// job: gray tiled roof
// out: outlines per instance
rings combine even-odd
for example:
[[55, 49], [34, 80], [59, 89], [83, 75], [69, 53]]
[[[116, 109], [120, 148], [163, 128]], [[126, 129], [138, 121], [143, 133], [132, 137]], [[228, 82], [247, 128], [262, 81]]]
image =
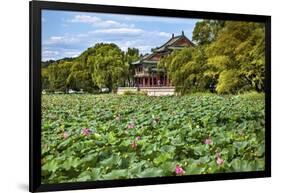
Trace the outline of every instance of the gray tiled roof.
[[155, 54], [160, 52], [167, 51], [169, 53], [168, 49], [169, 50], [181, 49], [185, 46], [174, 46], [173, 44], [182, 38], [186, 38], [192, 46], [193, 45], [194, 45], [184, 34], [183, 32], [181, 35], [176, 36], [172, 36], [166, 43], [159, 47], [157, 47], [153, 49], [152, 50], [153, 53], [144, 55], [141, 59], [132, 63], [132, 65], [135, 65], [143, 63], [152, 64], [157, 63], [157, 61], [151, 60], [149, 58], [153, 57]]

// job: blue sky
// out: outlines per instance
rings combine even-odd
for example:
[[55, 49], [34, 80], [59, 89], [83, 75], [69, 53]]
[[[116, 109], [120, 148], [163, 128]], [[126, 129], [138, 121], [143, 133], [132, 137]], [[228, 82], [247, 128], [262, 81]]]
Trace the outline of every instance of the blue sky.
[[183, 29], [186, 36], [191, 40], [193, 28], [198, 20], [194, 19], [188, 19], [165, 17], [137, 16], [130, 15], [112, 14], [96, 13], [76, 12], [64, 11], [42, 10], [42, 60], [58, 59], [66, 57], [76, 57], [89, 47], [93, 46], [97, 43], [101, 42], [110, 43], [116, 43], [124, 52], [129, 47], [134, 47], [139, 49], [142, 54], [150, 53], [150, 49], [161, 45], [171, 38], [172, 34], [179, 35]]

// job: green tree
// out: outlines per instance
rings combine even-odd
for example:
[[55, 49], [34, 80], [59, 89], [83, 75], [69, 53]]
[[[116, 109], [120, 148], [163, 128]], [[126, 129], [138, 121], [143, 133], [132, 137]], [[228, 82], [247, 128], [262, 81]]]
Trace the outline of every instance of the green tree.
[[216, 39], [219, 32], [223, 27], [225, 23], [225, 21], [219, 20], [203, 20], [198, 22], [197, 22], [193, 31], [193, 33], [192, 40], [199, 45], [204, 45], [209, 44], [212, 42]]
[[78, 62], [75, 62], [72, 66], [70, 70], [70, 73], [67, 79], [66, 80], [67, 87], [72, 89], [75, 90], [81, 90], [88, 92], [93, 92], [98, 89], [92, 80], [91, 74], [89, 70], [86, 66], [84, 63], [84, 65]]
[[[208, 66], [209, 68], [208, 73], [213, 75], [217, 80], [217, 91], [220, 93], [234, 93], [249, 90], [263, 91], [263, 87], [265, 59], [264, 58], [264, 25], [259, 23], [249, 22], [245, 22], [227, 21], [223, 29], [219, 33], [215, 41], [209, 45], [207, 50], [208, 56]], [[229, 81], [228, 78], [232, 78]]]
[[126, 77], [127, 77], [125, 85], [130, 86], [134, 85], [133, 84], [134, 67], [132, 66], [132, 62], [134, 62], [140, 59], [139, 50], [135, 48], [128, 48], [127, 52], [125, 54], [124, 60], [126, 68]]
[[50, 85], [50, 90], [62, 91], [64, 92], [68, 90], [68, 88], [66, 82], [65, 82], [69, 75], [71, 66], [72, 66], [72, 62], [62, 61], [58, 62], [60, 63], [53, 63], [48, 66], [48, 72], [49, 78], [48, 78]]
[[205, 63], [207, 58], [206, 57], [204, 47], [199, 46], [195, 48], [185, 48], [179, 51], [175, 51], [166, 57], [160, 60], [158, 64], [158, 68], [165, 69], [167, 72], [168, 76], [172, 83], [172, 84], [176, 86], [176, 90], [181, 93], [185, 93], [199, 91], [205, 91], [209, 86], [210, 80], [204, 76], [204, 72], [206, 69]]
[[264, 87], [265, 57], [265, 39], [264, 24], [252, 22], [246, 22], [228, 21], [224, 22], [211, 20], [198, 21], [193, 32], [193, 39], [198, 44], [192, 48], [185, 48], [179, 51], [174, 51], [169, 55], [160, 60], [158, 67], [166, 70], [171, 81], [178, 91], [182, 93], [186, 93], [196, 91], [208, 91], [214, 84], [217, 92], [221, 94], [226, 93], [236, 93], [250, 90], [263, 91]]
[[49, 74], [48, 68], [44, 67], [42, 67], [41, 72], [41, 78], [42, 86], [42, 90], [46, 90], [47, 88], [47, 91], [50, 87]]
[[106, 87], [111, 91], [117, 88], [117, 86], [123, 83], [126, 72], [126, 67], [124, 63], [124, 56], [121, 50], [117, 45], [113, 44], [109, 44], [99, 43], [101, 44], [96, 44], [93, 48], [93, 53], [88, 57], [88, 61], [87, 61], [90, 66], [92, 79], [99, 88]]
[[94, 92], [103, 87], [107, 87], [111, 90], [116, 88], [118, 86], [124, 86], [126, 79], [129, 86], [133, 75], [130, 64], [134, 61], [139, 59], [139, 50], [130, 47], [126, 53], [122, 52], [118, 46], [114, 44], [97, 44], [93, 47], [89, 48], [76, 58], [66, 58], [55, 61], [45, 62], [42, 63], [42, 88], [44, 89], [56, 91], [62, 91], [66, 92], [70, 89], [79, 90], [83, 89], [85, 91], [90, 92]]

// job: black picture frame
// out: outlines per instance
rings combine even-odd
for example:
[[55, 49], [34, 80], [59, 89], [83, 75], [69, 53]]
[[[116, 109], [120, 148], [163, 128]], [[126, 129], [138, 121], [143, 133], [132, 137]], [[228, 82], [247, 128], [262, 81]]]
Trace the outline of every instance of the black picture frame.
[[[113, 6], [88, 4], [38, 1], [29, 1], [30, 21], [30, 71], [30, 76], [29, 80], [30, 86], [29, 106], [30, 108], [29, 121], [30, 125], [29, 154], [29, 192], [48, 191], [73, 190], [78, 189], [105, 188], [112, 187], [135, 186], [143, 185], [160, 184], [175, 183], [192, 182], [237, 179], [252, 178], [271, 177], [271, 17], [263, 15], [255, 15], [211, 12], [163, 9], [136, 7]], [[261, 171], [225, 173], [198, 175], [159, 177], [135, 179], [118, 180], [83, 182], [52, 184], [41, 184], [41, 64], [41, 10], [50, 10], [78, 11], [89, 12], [112, 13], [124, 14], [171, 17], [212, 19], [262, 22], [265, 23], [265, 35], [266, 39], [265, 46], [266, 63], [265, 94], [265, 124], [266, 128], [265, 137], [265, 170]]]

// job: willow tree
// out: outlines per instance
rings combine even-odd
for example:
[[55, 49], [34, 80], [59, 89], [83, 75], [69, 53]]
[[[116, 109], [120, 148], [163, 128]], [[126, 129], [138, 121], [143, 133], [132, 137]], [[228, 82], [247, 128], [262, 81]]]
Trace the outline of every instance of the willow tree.
[[264, 87], [265, 63], [265, 33], [264, 24], [261, 23], [249, 22], [227, 21], [223, 22], [211, 20], [204, 20], [196, 23], [193, 33], [193, 39], [196, 43], [196, 46], [192, 48], [185, 48], [174, 52], [160, 60], [158, 67], [166, 70], [171, 81], [178, 91], [182, 93], [186, 93], [196, 91], [209, 91], [213, 85], [219, 94], [230, 93], [234, 94], [251, 90], [263, 91]]
[[99, 88], [106, 87], [111, 91], [116, 88], [124, 82], [124, 80], [126, 73], [127, 69], [124, 62], [124, 55], [120, 48], [117, 45], [113, 44], [109, 44], [99, 43], [101, 44], [96, 44], [92, 49], [92, 53], [88, 58], [88, 62], [90, 66], [92, 79], [94, 82]]
[[135, 48], [128, 48], [125, 54], [124, 55], [124, 60], [126, 68], [127, 73], [126, 76], [127, 77], [125, 82], [124, 85], [132, 86], [133, 84], [134, 76], [134, 67], [132, 66], [132, 62], [134, 62], [140, 59], [139, 50]]
[[227, 21], [223, 29], [219, 33], [216, 40], [207, 48], [208, 60], [209, 73], [211, 70], [218, 79], [217, 87], [216, 89], [218, 93], [235, 93], [250, 90], [263, 91], [263, 86], [265, 61], [264, 54], [264, 25], [259, 23], [249, 22], [245, 22]]
[[192, 36], [192, 40], [198, 45], [206, 45], [211, 43], [215, 41], [218, 35], [220, 30], [224, 27], [225, 23], [225, 21], [219, 20], [201, 20], [203, 21], [198, 21], [195, 25]]
[[80, 63], [79, 61], [75, 61], [72, 66], [70, 70], [70, 72], [66, 80], [66, 83], [68, 87], [74, 90], [81, 90], [88, 92], [92, 92], [96, 90], [97, 90], [97, 88], [94, 83], [92, 79], [91, 74], [88, 67], [87, 67], [86, 63]]
[[184, 93], [200, 91], [205, 91], [209, 86], [209, 80], [204, 76], [204, 72], [206, 69], [205, 62], [206, 64], [206, 59], [205, 52], [203, 47], [196, 47], [194, 48], [185, 48], [179, 51], [175, 51], [171, 53], [171, 54], [160, 60], [158, 64], [158, 68], [161, 68], [166, 70], [168, 74], [169, 80], [170, 78], [172, 84], [176, 86], [176, 90], [181, 93]]
[[70, 71], [72, 64], [72, 62], [65, 61], [61, 61], [58, 63], [56, 62], [49, 65], [47, 69], [48, 72], [44, 72], [44, 73], [49, 75], [48, 76], [49, 89], [55, 91], [61, 91], [66, 92], [68, 89], [66, 82], [66, 78], [67, 80], [69, 73], [70, 75]]

